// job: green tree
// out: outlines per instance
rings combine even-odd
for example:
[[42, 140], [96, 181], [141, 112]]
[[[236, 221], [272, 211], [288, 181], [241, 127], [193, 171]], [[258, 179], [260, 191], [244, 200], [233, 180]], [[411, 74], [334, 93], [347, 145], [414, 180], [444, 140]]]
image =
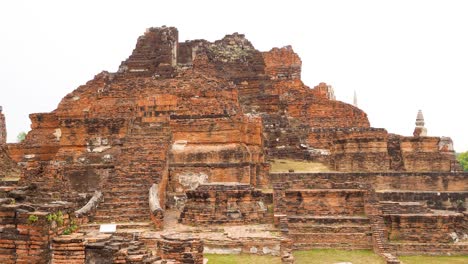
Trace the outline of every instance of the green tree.
[[464, 171], [468, 171], [468, 151], [460, 153], [457, 156], [457, 160], [458, 160]]
[[26, 136], [26, 132], [22, 131], [24, 132], [20, 132], [17, 136], [17, 141], [18, 143], [22, 142], [25, 138]]

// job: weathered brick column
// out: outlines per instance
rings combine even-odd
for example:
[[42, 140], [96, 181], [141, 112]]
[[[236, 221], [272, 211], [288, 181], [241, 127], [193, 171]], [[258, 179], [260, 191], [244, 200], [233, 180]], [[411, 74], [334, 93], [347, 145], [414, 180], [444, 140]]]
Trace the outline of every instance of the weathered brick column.
[[163, 259], [174, 260], [178, 263], [184, 263], [203, 264], [203, 242], [201, 239], [191, 236], [187, 234], [177, 234], [173, 234], [161, 235], [161, 239], [157, 240], [157, 255]]
[[73, 234], [71, 235], [65, 235], [58, 237], [54, 238], [52, 244], [52, 264], [58, 264], [62, 263], [65, 264], [85, 264], [85, 240], [83, 234]]

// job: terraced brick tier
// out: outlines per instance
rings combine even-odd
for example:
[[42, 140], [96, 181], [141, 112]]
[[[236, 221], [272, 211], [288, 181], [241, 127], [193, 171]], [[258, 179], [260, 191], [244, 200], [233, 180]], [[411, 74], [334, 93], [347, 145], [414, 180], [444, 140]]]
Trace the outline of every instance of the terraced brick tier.
[[468, 195], [468, 191], [427, 191], [405, 190], [382, 190], [376, 192], [378, 198], [382, 201], [407, 202], [420, 202], [426, 205], [429, 209], [448, 210], [461, 211], [466, 210], [467, 206]]
[[338, 216], [293, 216], [287, 217], [288, 221], [288, 237], [293, 240], [295, 249], [328, 248], [365, 249], [372, 249], [372, 233], [368, 217], [356, 216]]
[[429, 255], [468, 255], [468, 242], [452, 243], [426, 243], [404, 242], [392, 242], [390, 245], [395, 248], [398, 255], [422, 255], [420, 254]]
[[200, 225], [217, 224], [238, 224], [259, 223], [265, 220], [267, 211], [263, 203], [262, 192], [253, 188], [249, 184], [229, 183], [200, 184], [197, 189], [187, 192], [187, 200], [183, 210], [180, 216], [179, 222], [186, 224], [196, 224]]
[[452, 243], [456, 240], [454, 234], [461, 236], [466, 233], [464, 214], [450, 211], [434, 210], [430, 213], [396, 214], [388, 214], [384, 215], [386, 227], [389, 233], [390, 242], [430, 243]]
[[157, 255], [164, 259], [173, 259], [178, 262], [183, 263], [203, 264], [203, 241], [200, 239], [189, 235], [189, 234], [174, 233], [172, 234], [167, 234], [161, 235], [161, 238], [157, 241], [157, 245], [158, 249]]
[[279, 195], [275, 195], [275, 212], [288, 215], [364, 215], [364, 195], [367, 190], [353, 189], [288, 189]]

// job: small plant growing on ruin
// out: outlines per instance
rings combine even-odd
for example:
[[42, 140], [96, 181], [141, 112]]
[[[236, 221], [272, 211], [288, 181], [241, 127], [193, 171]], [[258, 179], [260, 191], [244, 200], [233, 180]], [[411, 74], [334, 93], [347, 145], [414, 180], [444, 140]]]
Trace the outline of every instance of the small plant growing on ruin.
[[46, 217], [46, 218], [48, 222], [56, 221], [57, 219], [57, 215], [54, 213], [50, 213], [52, 214], [48, 214]]
[[33, 223], [37, 221], [38, 221], [39, 217], [38, 219], [38, 216], [34, 215], [29, 215], [28, 220], [29, 223]]
[[75, 224], [71, 224], [68, 228], [63, 231], [63, 235], [68, 235], [72, 233], [77, 230], [78, 226]]
[[56, 214], [56, 220], [55, 220], [59, 226], [62, 226], [64, 221], [62, 212], [59, 210]]
[[20, 143], [25, 140], [27, 133], [23, 131], [24, 132], [20, 132], [17, 136], [17, 142]]
[[11, 206], [12, 205], [16, 204], [16, 200], [14, 199], [13, 198], [10, 202]]

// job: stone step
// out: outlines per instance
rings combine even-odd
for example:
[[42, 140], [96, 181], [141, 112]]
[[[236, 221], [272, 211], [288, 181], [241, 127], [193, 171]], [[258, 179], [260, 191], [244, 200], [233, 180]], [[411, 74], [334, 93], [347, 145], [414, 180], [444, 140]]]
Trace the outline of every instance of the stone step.
[[150, 219], [150, 214], [148, 209], [148, 213], [143, 214], [123, 215], [109, 215], [95, 216], [94, 218], [94, 222], [101, 223], [110, 223], [115, 222], [113, 223], [122, 222], [126, 222], [135, 221], [133, 222], [149, 221]]
[[150, 211], [148, 206], [148, 208], [137, 208], [131, 209], [127, 208], [115, 209], [110, 209], [112, 210], [106, 209], [98, 210], [94, 216], [96, 217], [103, 218], [110, 218], [108, 219], [136, 216], [146, 216], [149, 218], [144, 220], [149, 220]]
[[365, 233], [316, 233], [296, 232], [289, 230], [288, 235], [295, 243], [308, 243], [310, 242], [317, 243], [318, 240], [322, 243], [333, 243], [342, 244], [365, 245], [372, 246], [372, 239], [370, 235]]
[[128, 187], [129, 188], [121, 187], [110, 187], [110, 188], [107, 192], [103, 194], [105, 199], [106, 198], [115, 198], [121, 196], [131, 197], [148, 196], [150, 185], [148, 186], [141, 186], [140, 188], [136, 188]]
[[288, 228], [290, 232], [294, 232], [294, 230], [300, 230], [301, 232], [314, 233], [369, 233], [372, 231], [371, 230], [370, 226], [366, 225], [313, 225], [303, 224], [305, 225], [299, 224], [301, 225], [288, 224]]
[[140, 190], [141, 193], [143, 187], [148, 187], [148, 189], [150, 188], [153, 183], [157, 183], [160, 181], [150, 180], [135, 182], [134, 182], [130, 180], [128, 181], [120, 181], [108, 182], [107, 187], [106, 185], [107, 188], [116, 189], [113, 191], [118, 191], [119, 188], [123, 189], [121, 190], [127, 189]]
[[295, 192], [314, 193], [324, 193], [322, 192], [329, 193], [334, 193], [338, 192], [339, 193], [343, 192], [347, 193], [351, 192], [360, 193], [364, 193], [367, 191], [363, 189], [313, 189], [295, 188], [285, 190], [288, 192]]
[[138, 158], [132, 157], [125, 157], [121, 158], [120, 162], [116, 164], [116, 170], [124, 168], [125, 170], [126, 171], [139, 168], [147, 170], [149, 169], [153, 169], [154, 171], [158, 171], [164, 168], [165, 162], [164, 160], [153, 160], [146, 162], [142, 161], [145, 157], [153, 154], [145, 154]]
[[136, 206], [132, 207], [124, 206], [120, 207], [117, 205], [113, 206], [103, 207], [99, 207], [95, 214], [96, 216], [107, 215], [118, 215], [127, 214], [129, 215], [134, 214], [149, 213], [150, 209], [149, 210], [149, 205], [145, 206]]
[[143, 179], [147, 178], [151, 179], [153, 177], [161, 175], [165, 170], [165, 164], [154, 164], [148, 167], [143, 164], [135, 164], [129, 165], [124, 163], [120, 163], [115, 169], [116, 172], [114, 176], [119, 177], [125, 179], [132, 179], [130, 178], [136, 179], [143, 178]]
[[141, 190], [138, 192], [132, 192], [120, 191], [106, 192], [103, 197], [104, 197], [104, 201], [116, 199], [120, 199], [124, 200], [126, 199], [130, 201], [134, 200], [139, 201], [148, 200], [148, 192], [144, 192], [144, 194]]
[[130, 182], [123, 183], [125, 182], [119, 183], [121, 182], [116, 183], [112, 183], [109, 187], [110, 187], [112, 191], [135, 191], [139, 190], [139, 192], [143, 192], [141, 191], [146, 188], [148, 189], [151, 187], [152, 183], [150, 180], [149, 182], [144, 184], [140, 183], [132, 183], [130, 180]]
[[133, 148], [129, 149], [123, 148], [121, 153], [121, 157], [125, 157], [126, 158], [121, 160], [124, 162], [137, 161], [139, 161], [139, 158], [145, 158], [144, 162], [145, 161], [152, 162], [163, 162], [166, 157], [167, 157], [166, 150], [154, 151], [156, 150], [150, 151], [146, 150], [148, 149], [137, 148]]
[[120, 200], [116, 200], [106, 201], [102, 203], [99, 204], [99, 207], [102, 208], [112, 208], [123, 207], [127, 207], [127, 206], [131, 208], [136, 207], [143, 207], [149, 204], [148, 199], [142, 200], [128, 200], [122, 199]]
[[[153, 130], [153, 131], [140, 134], [133, 134], [129, 137], [128, 137], [123, 140], [122, 140], [124, 144], [124, 147], [137, 147], [142, 146], [142, 143], [147, 143], [146, 146], [153, 146], [163, 148], [166, 146], [171, 145], [166, 141], [169, 137], [168, 138], [163, 131], [156, 130]], [[132, 143], [134, 144], [125, 145], [125, 143]]]
[[317, 243], [316, 242], [312, 243], [311, 242], [305, 243], [301, 243], [295, 242], [293, 245], [293, 249], [296, 250], [301, 250], [322, 249], [334, 249], [353, 250], [357, 250], [372, 249], [372, 246], [368, 244], [342, 243], [327, 243], [323, 242]]
[[117, 178], [113, 178], [109, 179], [109, 186], [118, 187], [122, 187], [135, 186], [140, 185], [138, 186], [144, 185], [151, 184], [155, 181], [153, 179], [143, 178], [125, 178], [115, 177]]
[[148, 209], [149, 205], [148, 201], [141, 201], [137, 203], [135, 201], [135, 203], [131, 201], [127, 203], [125, 203], [117, 201], [115, 203], [111, 201], [109, 201], [106, 203], [98, 206], [97, 214], [99, 211], [108, 210], [124, 210], [122, 209], [134, 210], [135, 208], [142, 209]]
[[362, 216], [343, 216], [339, 215], [335, 216], [331, 215], [332, 216], [317, 216], [306, 215], [302, 216], [287, 216], [288, 223], [292, 224], [301, 223], [306, 223], [311, 224], [313, 223], [318, 224], [345, 225], [349, 224], [360, 225], [369, 225], [370, 223], [369, 218]]

